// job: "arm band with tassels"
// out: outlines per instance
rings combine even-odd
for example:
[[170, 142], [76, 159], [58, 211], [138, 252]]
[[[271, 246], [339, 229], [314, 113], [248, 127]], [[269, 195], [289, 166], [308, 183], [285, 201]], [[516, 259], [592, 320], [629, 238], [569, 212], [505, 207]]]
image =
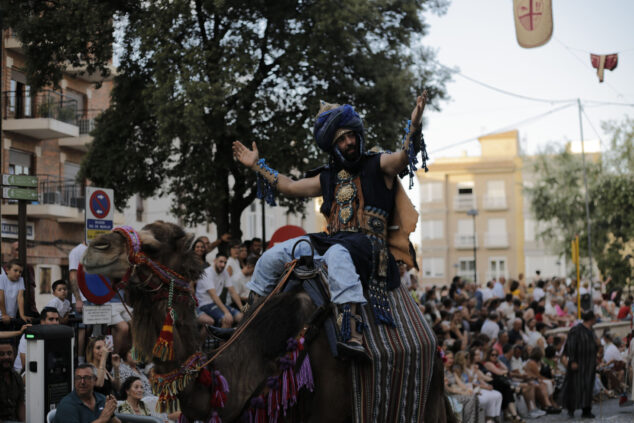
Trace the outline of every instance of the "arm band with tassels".
[[279, 172], [269, 167], [266, 163], [265, 159], [261, 157], [253, 168], [253, 170], [257, 172], [257, 198], [260, 199], [264, 198], [269, 205], [275, 206], [274, 192], [278, 182]]
[[427, 153], [424, 139], [422, 133], [422, 123], [418, 126], [414, 126], [414, 130], [410, 135], [411, 124], [411, 120], [408, 120], [404, 135], [402, 141], [402, 149], [406, 152], [408, 159], [408, 164], [404, 170], [398, 175], [402, 178], [408, 174], [410, 178], [409, 186], [410, 190], [413, 186], [414, 173], [417, 169], [416, 165], [418, 164], [417, 155], [419, 151], [421, 152], [422, 166], [426, 173], [428, 171], [427, 162], [429, 158]]

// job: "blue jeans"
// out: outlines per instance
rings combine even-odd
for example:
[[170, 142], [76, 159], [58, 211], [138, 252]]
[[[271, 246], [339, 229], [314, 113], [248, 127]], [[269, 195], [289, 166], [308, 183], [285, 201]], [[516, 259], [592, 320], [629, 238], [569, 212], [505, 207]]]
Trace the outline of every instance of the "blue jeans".
[[[210, 316], [214, 319], [215, 323], [219, 325], [221, 321], [224, 316], [224, 312], [213, 302], [200, 307], [197, 309]], [[234, 318], [240, 311], [230, 306], [225, 306], [230, 312]]]
[[[325, 262], [328, 269], [328, 282], [331, 295], [331, 301], [336, 304], [356, 303], [365, 304], [366, 300], [363, 294], [363, 288], [351, 257], [346, 248], [340, 245], [332, 245], [323, 256], [316, 252], [313, 257], [317, 266]], [[246, 286], [258, 295], [265, 296], [274, 289], [285, 269], [285, 264], [293, 259], [291, 253], [294, 245], [301, 239], [310, 240], [309, 236], [301, 236], [276, 245], [264, 253], [257, 263], [251, 280]], [[311, 255], [311, 250], [309, 244], [301, 241], [296, 247], [295, 258], [305, 255]]]

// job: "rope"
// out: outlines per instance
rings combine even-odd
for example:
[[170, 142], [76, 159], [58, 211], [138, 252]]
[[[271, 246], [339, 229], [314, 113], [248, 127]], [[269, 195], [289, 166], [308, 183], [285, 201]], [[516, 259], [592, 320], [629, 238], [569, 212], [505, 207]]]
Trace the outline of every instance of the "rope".
[[285, 274], [273, 291], [270, 292], [250, 316], [244, 324], [240, 326], [227, 342], [221, 346], [215, 354], [208, 360], [196, 369], [197, 371], [211, 363], [235, 341], [239, 337], [258, 314], [266, 303], [283, 288], [297, 264], [298, 260], [295, 259], [286, 265], [287, 269]]

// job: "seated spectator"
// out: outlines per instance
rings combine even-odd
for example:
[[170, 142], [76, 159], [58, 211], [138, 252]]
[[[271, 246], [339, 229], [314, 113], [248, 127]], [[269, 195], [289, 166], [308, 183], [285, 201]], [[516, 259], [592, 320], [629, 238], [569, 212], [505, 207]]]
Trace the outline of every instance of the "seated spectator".
[[501, 415], [502, 395], [497, 391], [493, 390], [492, 386], [486, 383], [483, 379], [479, 378], [479, 371], [472, 361], [470, 357], [480, 354], [479, 350], [473, 353], [462, 351], [456, 354], [454, 372], [456, 381], [468, 395], [471, 392], [476, 395], [484, 410], [486, 423], [495, 423], [496, 418]]
[[144, 396], [153, 395], [150, 383], [147, 377], [138, 367], [138, 362], [134, 359], [131, 348], [129, 348], [124, 351], [124, 355], [122, 357], [122, 361], [119, 367], [119, 374], [120, 380], [124, 381], [131, 377], [136, 377], [140, 380], [143, 387]]
[[541, 360], [543, 356], [543, 351], [539, 348], [533, 348], [528, 360], [525, 365], [524, 370], [528, 381], [534, 384], [536, 388], [536, 399], [544, 410], [549, 414], [557, 414], [561, 412], [561, 408], [556, 407], [552, 398], [554, 391], [554, 385], [552, 380], [545, 377], [541, 374]]
[[543, 280], [538, 280], [532, 294], [532, 298], [536, 301], [540, 301], [541, 299], [545, 298], [545, 293], [544, 289], [545, 283]]
[[120, 397], [125, 401], [117, 407], [117, 411], [121, 413], [145, 416], [149, 416], [150, 412], [142, 400], [144, 396], [144, 387], [139, 377], [135, 376], [131, 376], [124, 380], [121, 388]]
[[522, 329], [523, 323], [522, 319], [518, 317], [518, 318], [514, 319], [513, 323], [512, 328], [508, 333], [509, 341], [512, 345], [521, 344], [527, 343], [529, 338]]
[[[224, 253], [220, 252], [217, 255], [213, 265], [208, 267], [201, 278], [197, 283], [196, 290], [196, 296], [200, 304], [199, 310], [205, 313], [214, 319], [216, 323], [220, 322], [223, 328], [228, 328], [241, 321], [243, 316], [240, 310], [243, 304], [238, 294], [232, 285], [228, 274], [225, 269], [227, 257]], [[227, 305], [220, 298], [222, 291], [225, 285], [232, 299], [239, 309]]]
[[[19, 342], [16, 357], [14, 363], [14, 370], [21, 374], [25, 367], [26, 359], [26, 339], [24, 335], [22, 335]], [[56, 309], [51, 307], [46, 307], [41, 310], [40, 316], [40, 325], [59, 325], [59, 315]]]
[[620, 320], [630, 320], [632, 317], [631, 310], [632, 300], [629, 298], [624, 301], [617, 314], [617, 319]]
[[[253, 255], [248, 258], [244, 267], [238, 268], [230, 278], [231, 284], [237, 293], [241, 300], [244, 305], [248, 298], [249, 292], [250, 290], [246, 287], [246, 283], [250, 280], [257, 262], [258, 256]], [[237, 306], [232, 300], [233, 307]]]
[[531, 347], [537, 347], [542, 350], [545, 348], [546, 344], [545, 338], [544, 338], [542, 333], [544, 332], [546, 327], [543, 322], [538, 322], [534, 319], [530, 319], [527, 323], [526, 333], [528, 336], [528, 340], [527, 344]]
[[504, 364], [497, 359], [499, 354], [496, 349], [492, 348], [485, 353], [485, 361], [478, 363], [479, 368], [482, 373], [490, 375], [491, 379], [490, 383], [494, 389], [502, 394], [502, 408], [505, 412], [505, 418], [515, 422], [520, 422], [524, 421], [519, 416], [516, 409], [514, 396], [515, 390], [509, 377], [509, 371]]
[[9, 329], [14, 330], [22, 326], [26, 322], [30, 322], [31, 318], [25, 315], [24, 296], [25, 287], [22, 275], [23, 267], [17, 259], [7, 262], [7, 272], [0, 275], [0, 315], [4, 327]]
[[230, 277], [232, 277], [237, 273], [238, 273], [243, 266], [241, 264], [239, 259], [240, 251], [240, 242], [236, 240], [229, 243], [229, 257], [227, 258], [226, 269]]
[[463, 323], [462, 314], [462, 310], [456, 310], [451, 317], [449, 328], [449, 336], [455, 340], [460, 341], [461, 345], [463, 348], [468, 345], [469, 335], [465, 329]]
[[0, 421], [16, 421], [25, 422], [25, 388], [22, 379], [17, 372], [12, 369], [13, 360], [13, 346], [7, 341], [3, 339], [0, 343]]
[[625, 375], [626, 363], [624, 358], [621, 354], [619, 348], [621, 346], [621, 342], [620, 338], [612, 336], [609, 332], [605, 332], [603, 336], [605, 343], [604, 351], [598, 371], [602, 378], [608, 389], [617, 392], [622, 392], [626, 390], [625, 379]]
[[86, 348], [86, 357], [87, 363], [91, 364], [96, 370], [96, 381], [90, 386], [96, 392], [106, 396], [114, 394], [118, 390], [120, 383], [120, 368], [121, 360], [119, 354], [112, 354], [111, 365], [108, 365], [108, 357], [112, 351], [106, 347], [105, 336], [91, 337]]
[[488, 316], [487, 320], [485, 320], [481, 328], [480, 332], [487, 335], [491, 340], [497, 340], [500, 329], [498, 322], [499, 316], [497, 312], [491, 311]]
[[57, 309], [59, 316], [60, 323], [65, 324], [68, 322], [69, 314], [71, 307], [70, 301], [67, 299], [68, 289], [67, 284], [65, 280], [60, 279], [53, 283], [52, 287], [54, 298], [47, 303], [46, 307], [51, 307]]
[[74, 390], [63, 398], [58, 405], [54, 423], [90, 423], [94, 422], [121, 423], [119, 419], [114, 416], [117, 406], [116, 398], [112, 395], [106, 396], [94, 391], [95, 380], [97, 379], [95, 367], [90, 364], [84, 363], [76, 367], [74, 375]]
[[462, 408], [461, 417], [460, 421], [466, 422], [475, 421], [477, 416], [477, 411], [478, 404], [472, 388], [466, 386], [462, 380], [456, 373], [463, 373], [455, 369], [454, 356], [453, 352], [446, 352], [444, 360], [445, 380], [445, 388], [449, 396], [450, 401], [453, 400], [460, 404]]

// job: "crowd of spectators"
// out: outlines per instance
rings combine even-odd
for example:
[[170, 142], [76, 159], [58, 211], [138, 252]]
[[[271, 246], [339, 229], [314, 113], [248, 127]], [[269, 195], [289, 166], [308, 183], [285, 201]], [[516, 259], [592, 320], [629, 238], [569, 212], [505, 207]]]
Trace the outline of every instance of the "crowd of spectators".
[[[438, 338], [444, 357], [446, 386], [456, 410], [468, 420], [474, 418], [480, 407], [487, 421], [492, 421], [502, 415], [509, 421], [518, 422], [528, 418], [537, 418], [547, 413], [561, 413], [560, 393], [567, 369], [566, 342], [567, 330], [579, 322], [578, 316], [576, 284], [561, 278], [543, 279], [538, 272], [531, 281], [525, 281], [521, 274], [517, 280], [507, 280], [502, 277], [479, 286], [456, 277], [449, 286], [419, 287], [416, 279], [402, 271], [402, 283], [406, 284]], [[594, 389], [595, 397], [616, 397], [627, 390], [629, 382], [625, 377], [628, 364], [633, 360], [631, 334], [624, 339], [605, 329], [597, 355], [597, 375]], [[579, 289], [581, 311], [592, 310], [600, 322], [632, 321], [632, 297], [619, 290], [607, 291], [609, 279], [591, 287], [586, 281]]]

